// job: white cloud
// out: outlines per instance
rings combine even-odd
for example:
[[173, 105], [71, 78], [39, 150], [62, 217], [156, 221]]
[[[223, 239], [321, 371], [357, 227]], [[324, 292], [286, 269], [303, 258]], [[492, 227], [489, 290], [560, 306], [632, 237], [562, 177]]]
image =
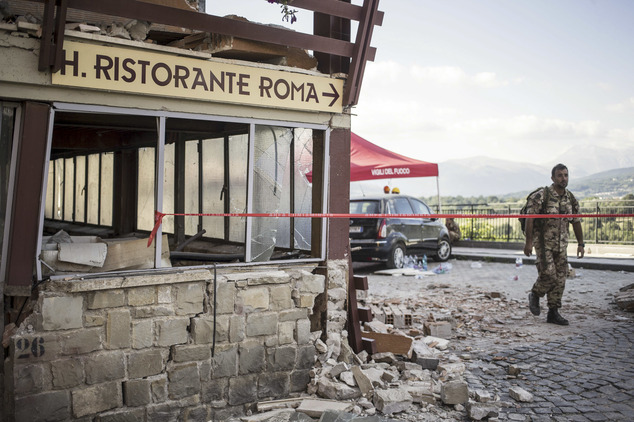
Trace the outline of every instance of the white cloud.
[[631, 111], [634, 111], [634, 97], [631, 97], [620, 103], [616, 104], [609, 105], [607, 106], [607, 110], [612, 112], [619, 113], [623, 113]]

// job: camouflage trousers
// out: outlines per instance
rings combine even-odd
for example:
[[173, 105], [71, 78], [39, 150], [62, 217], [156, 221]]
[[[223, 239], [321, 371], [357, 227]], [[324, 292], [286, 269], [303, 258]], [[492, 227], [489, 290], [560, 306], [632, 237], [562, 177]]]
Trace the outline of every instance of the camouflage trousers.
[[549, 308], [560, 308], [566, 280], [568, 272], [568, 264], [566, 251], [558, 252], [546, 249], [544, 250], [540, 247], [535, 247], [536, 257], [536, 265], [538, 272], [538, 277], [532, 288], [532, 292], [539, 297], [547, 296], [547, 303]]

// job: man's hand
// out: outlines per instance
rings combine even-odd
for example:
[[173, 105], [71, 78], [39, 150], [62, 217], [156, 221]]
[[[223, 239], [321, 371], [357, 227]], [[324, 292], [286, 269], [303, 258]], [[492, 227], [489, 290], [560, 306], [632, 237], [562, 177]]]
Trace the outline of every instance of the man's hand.
[[528, 257], [530, 257], [532, 253], [533, 245], [532, 247], [532, 242], [528, 241], [526, 241], [524, 248], [524, 254]]
[[577, 257], [578, 259], [583, 258], [585, 254], [585, 248], [579, 245], [577, 249]]

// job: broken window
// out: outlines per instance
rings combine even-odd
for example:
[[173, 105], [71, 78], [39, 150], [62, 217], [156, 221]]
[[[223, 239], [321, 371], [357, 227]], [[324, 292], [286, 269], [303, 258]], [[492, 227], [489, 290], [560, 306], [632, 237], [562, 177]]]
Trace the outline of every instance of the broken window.
[[[50, 242], [53, 235], [62, 231], [70, 236], [92, 236], [108, 245], [108, 251], [117, 247], [126, 248], [125, 262], [118, 266], [109, 261], [85, 270], [91, 272], [148, 268], [148, 257], [154, 252], [144, 244], [145, 251], [137, 251], [144, 261], [135, 266], [130, 260], [135, 243], [126, 242], [134, 239], [146, 241], [155, 224], [155, 210], [164, 213], [161, 229], [162, 258], [159, 263], [151, 262], [152, 267], [205, 265], [228, 262], [264, 262], [283, 259], [320, 259], [323, 248], [313, 246], [313, 235], [320, 233], [318, 241], [322, 242], [323, 223], [318, 219], [289, 217], [288, 213], [323, 212], [314, 206], [322, 203], [323, 192], [315, 192], [306, 175], [314, 166], [313, 149], [316, 141], [320, 146], [319, 151], [325, 151], [325, 127], [256, 124], [246, 121], [168, 116], [78, 112], [69, 109], [55, 112], [45, 203], [44, 241]], [[266, 217], [229, 216], [228, 214], [267, 213], [286, 215]], [[47, 274], [65, 273], [49, 261]], [[49, 245], [42, 245], [43, 249], [55, 249]]]

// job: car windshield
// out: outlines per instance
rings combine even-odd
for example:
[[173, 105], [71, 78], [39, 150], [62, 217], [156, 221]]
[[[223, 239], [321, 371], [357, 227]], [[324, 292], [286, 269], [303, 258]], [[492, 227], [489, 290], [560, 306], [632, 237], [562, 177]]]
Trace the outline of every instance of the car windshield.
[[369, 201], [350, 201], [350, 214], [374, 214], [379, 213], [379, 201], [373, 201], [367, 200]]

